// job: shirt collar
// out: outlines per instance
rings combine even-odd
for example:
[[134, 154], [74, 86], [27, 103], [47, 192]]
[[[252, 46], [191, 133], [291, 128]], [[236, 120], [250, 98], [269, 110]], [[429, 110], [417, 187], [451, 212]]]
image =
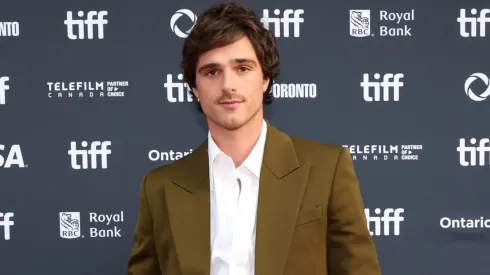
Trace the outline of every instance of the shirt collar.
[[[262, 164], [264, 150], [266, 138], [267, 130], [267, 124], [264, 119], [262, 122], [262, 128], [261, 133], [257, 142], [249, 155], [245, 160], [240, 167], [245, 166], [260, 179], [260, 172]], [[211, 135], [210, 131], [208, 131], [208, 148], [209, 166], [211, 167], [217, 155], [224, 154], [219, 148], [214, 141]]]
[[263, 157], [266, 138], [267, 129], [267, 125], [265, 121], [263, 120], [261, 133], [257, 142], [249, 155], [245, 160], [241, 166], [244, 166], [251, 170], [257, 177], [258, 178], [260, 178], [260, 172], [261, 170]]

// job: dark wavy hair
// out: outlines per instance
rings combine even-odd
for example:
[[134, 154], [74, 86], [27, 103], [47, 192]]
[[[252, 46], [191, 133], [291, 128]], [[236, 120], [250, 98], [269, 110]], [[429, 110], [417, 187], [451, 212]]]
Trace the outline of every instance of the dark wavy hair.
[[[264, 79], [269, 78], [270, 82], [263, 96], [263, 104], [267, 105], [272, 103], [272, 89], [273, 81], [279, 73], [279, 54], [276, 45], [276, 40], [272, 32], [265, 28], [261, 23], [254, 12], [244, 5], [236, 3], [220, 3], [212, 6], [203, 12], [198, 18], [193, 28], [184, 42], [180, 66], [183, 71], [184, 80], [191, 89], [196, 87], [196, 68], [198, 59], [201, 54], [209, 50], [231, 44], [245, 36], [249, 39], [254, 49], [262, 69]], [[196, 103], [198, 111], [203, 112], [200, 104], [191, 90], [190, 92], [193, 100]]]

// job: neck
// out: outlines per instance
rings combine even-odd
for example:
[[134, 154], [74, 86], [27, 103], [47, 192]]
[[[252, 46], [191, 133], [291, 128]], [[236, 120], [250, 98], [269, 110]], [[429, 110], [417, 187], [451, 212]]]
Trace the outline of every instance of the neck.
[[260, 136], [262, 129], [263, 117], [262, 112], [259, 111], [253, 118], [244, 125], [237, 129], [231, 130], [226, 129], [219, 125], [208, 120], [208, 126], [212, 137], [217, 146], [219, 147], [222, 152], [231, 157], [236, 167], [238, 167], [243, 163], [254, 147]]

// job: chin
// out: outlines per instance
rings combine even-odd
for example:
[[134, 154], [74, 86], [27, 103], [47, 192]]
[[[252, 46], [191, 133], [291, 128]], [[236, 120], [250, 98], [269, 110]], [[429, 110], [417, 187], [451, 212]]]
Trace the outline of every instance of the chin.
[[236, 130], [242, 127], [252, 120], [256, 116], [242, 111], [240, 112], [224, 112], [221, 110], [217, 110], [214, 112], [206, 113], [209, 121], [223, 129], [230, 131]]
[[211, 120], [222, 128], [230, 131], [239, 129], [249, 121], [249, 118], [243, 116], [238, 114], [231, 114], [222, 113], [218, 114], [213, 118], [211, 118]]
[[232, 117], [228, 117], [221, 120], [220, 121], [221, 126], [227, 130], [234, 130], [238, 129], [243, 126], [246, 122], [248, 120], [246, 120], [242, 118]]

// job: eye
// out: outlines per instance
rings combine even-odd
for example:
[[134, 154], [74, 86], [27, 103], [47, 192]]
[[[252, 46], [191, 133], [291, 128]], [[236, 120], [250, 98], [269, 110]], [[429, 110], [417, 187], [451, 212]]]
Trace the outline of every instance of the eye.
[[247, 67], [243, 66], [241, 66], [240, 68], [239, 66], [239, 71], [244, 72], [251, 70]]
[[212, 69], [208, 71], [205, 75], [207, 76], [208, 75], [212, 76], [216, 75], [217, 71], [216, 69]]

